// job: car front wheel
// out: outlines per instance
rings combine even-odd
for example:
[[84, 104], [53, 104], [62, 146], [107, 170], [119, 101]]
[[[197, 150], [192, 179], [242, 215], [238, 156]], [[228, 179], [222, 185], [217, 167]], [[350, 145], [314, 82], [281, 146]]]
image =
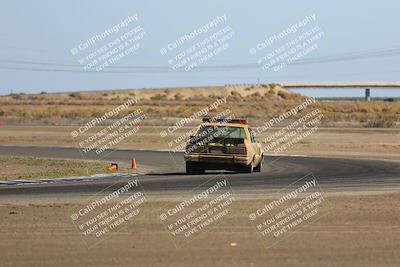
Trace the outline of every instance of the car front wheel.
[[263, 158], [262, 158], [259, 163], [254, 169], [254, 172], [262, 172], [263, 166]]
[[252, 173], [253, 171], [253, 162], [252, 162], [248, 165], [246, 165], [242, 167], [240, 172], [245, 173]]

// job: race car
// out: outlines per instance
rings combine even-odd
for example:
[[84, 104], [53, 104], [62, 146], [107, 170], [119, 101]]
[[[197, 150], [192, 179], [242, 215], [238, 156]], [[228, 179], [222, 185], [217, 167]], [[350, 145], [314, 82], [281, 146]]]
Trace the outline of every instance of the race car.
[[239, 119], [217, 119], [203, 118], [203, 123], [197, 129], [194, 135], [190, 137], [186, 147], [185, 155], [186, 171], [189, 174], [201, 174], [208, 170], [228, 170], [249, 173], [262, 171], [263, 159], [263, 153], [261, 144], [257, 143], [255, 137], [253, 130], [247, 125], [247, 120]]

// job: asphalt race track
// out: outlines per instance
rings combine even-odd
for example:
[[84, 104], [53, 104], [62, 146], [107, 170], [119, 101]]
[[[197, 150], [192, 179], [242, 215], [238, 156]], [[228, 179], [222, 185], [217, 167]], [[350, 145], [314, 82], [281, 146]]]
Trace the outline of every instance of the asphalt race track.
[[[127, 179], [138, 179], [146, 192], [153, 193], [173, 193], [177, 191], [188, 191], [217, 175], [223, 175], [227, 177], [232, 189], [241, 192], [255, 194], [262, 194], [271, 190], [276, 191], [311, 173], [313, 174], [322, 188], [327, 191], [339, 191], [398, 190], [400, 183], [400, 164], [393, 162], [365, 160], [307, 157], [277, 156], [269, 156], [264, 158], [264, 169], [262, 173], [244, 174], [229, 172], [211, 172], [204, 175], [185, 175], [184, 170], [183, 154], [164, 151], [116, 150], [102, 159], [106, 162], [119, 162], [128, 164], [131, 158], [135, 158], [138, 163], [138, 168], [143, 165], [152, 167], [152, 171], [145, 175], [132, 176], [127, 178], [113, 177], [87, 182], [71, 182], [36, 184], [18, 185], [0, 185], [0, 196], [42, 194], [50, 195], [59, 194], [73, 194], [90, 195], [105, 189], [110, 192], [127, 183]], [[77, 148], [45, 147], [0, 146], [0, 155], [21, 155], [54, 158], [81, 159], [94, 159], [99, 158], [94, 154], [82, 155]]]

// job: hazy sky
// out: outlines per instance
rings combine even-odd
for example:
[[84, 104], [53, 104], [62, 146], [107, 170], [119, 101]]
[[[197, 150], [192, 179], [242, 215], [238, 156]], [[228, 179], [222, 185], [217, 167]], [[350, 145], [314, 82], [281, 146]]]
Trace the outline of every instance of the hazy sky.
[[[130, 1], [70, 0], [66, 1], [42, 0], [29, 1], [3, 0], [0, 10], [0, 93], [21, 92], [88, 90], [178, 86], [218, 85], [240, 83], [295, 81], [392, 81], [399, 80], [400, 41], [399, 16], [400, 5], [398, 1], [365, 1], [360, 0], [344, 1], [217, 1], [213, 0], [193, 1]], [[71, 55], [71, 50], [97, 34], [101, 33], [129, 17], [138, 15], [138, 21], [133, 21], [123, 30], [140, 25], [145, 35], [140, 41], [140, 49], [118, 60], [113, 66], [102, 71], [86, 71], [78, 64], [83, 52], [77, 56]], [[263, 70], [256, 64], [259, 58], [312, 27], [318, 27], [324, 35], [314, 43], [318, 45], [314, 50], [300, 58], [300, 64], [286, 66], [279, 71]], [[176, 55], [226, 26], [234, 33], [224, 50], [210, 58], [193, 71], [174, 71], [168, 61], [172, 56]], [[274, 34], [278, 33], [314, 14], [316, 20], [277, 42], [254, 55], [249, 54], [249, 49], [255, 47]], [[211, 21], [225, 15], [227, 20], [207, 31], [200, 34], [166, 55], [161, 55], [160, 50]], [[90, 52], [122, 35], [122, 29], [84, 51]], [[219, 69], [212, 66], [224, 66]]]

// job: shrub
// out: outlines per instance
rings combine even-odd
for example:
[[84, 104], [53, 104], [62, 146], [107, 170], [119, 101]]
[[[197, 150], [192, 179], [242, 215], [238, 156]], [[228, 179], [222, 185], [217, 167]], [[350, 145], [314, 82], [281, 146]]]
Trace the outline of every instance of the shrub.
[[393, 127], [395, 123], [395, 119], [392, 117], [381, 117], [372, 121], [370, 121], [369, 120], [368, 127], [373, 128], [389, 128]]
[[174, 95], [175, 100], [182, 100], [183, 97], [182, 94], [178, 93]]
[[75, 93], [70, 93], [69, 96], [76, 99], [83, 99], [83, 98], [82, 94], [78, 92], [73, 92]]
[[22, 95], [14, 93], [9, 95], [12, 99], [18, 100], [22, 99]]
[[261, 97], [261, 94], [258, 92], [256, 92], [251, 95], [251, 96], [257, 98]]
[[290, 93], [289, 93], [285, 91], [279, 91], [278, 93], [278, 97], [279, 96], [284, 99], [289, 99], [290, 97]]
[[232, 90], [230, 94], [233, 96], [241, 96], [240, 93], [234, 90], [233, 92]]
[[154, 100], [162, 100], [166, 99], [166, 96], [165, 95], [157, 94], [153, 96], [149, 99]]

